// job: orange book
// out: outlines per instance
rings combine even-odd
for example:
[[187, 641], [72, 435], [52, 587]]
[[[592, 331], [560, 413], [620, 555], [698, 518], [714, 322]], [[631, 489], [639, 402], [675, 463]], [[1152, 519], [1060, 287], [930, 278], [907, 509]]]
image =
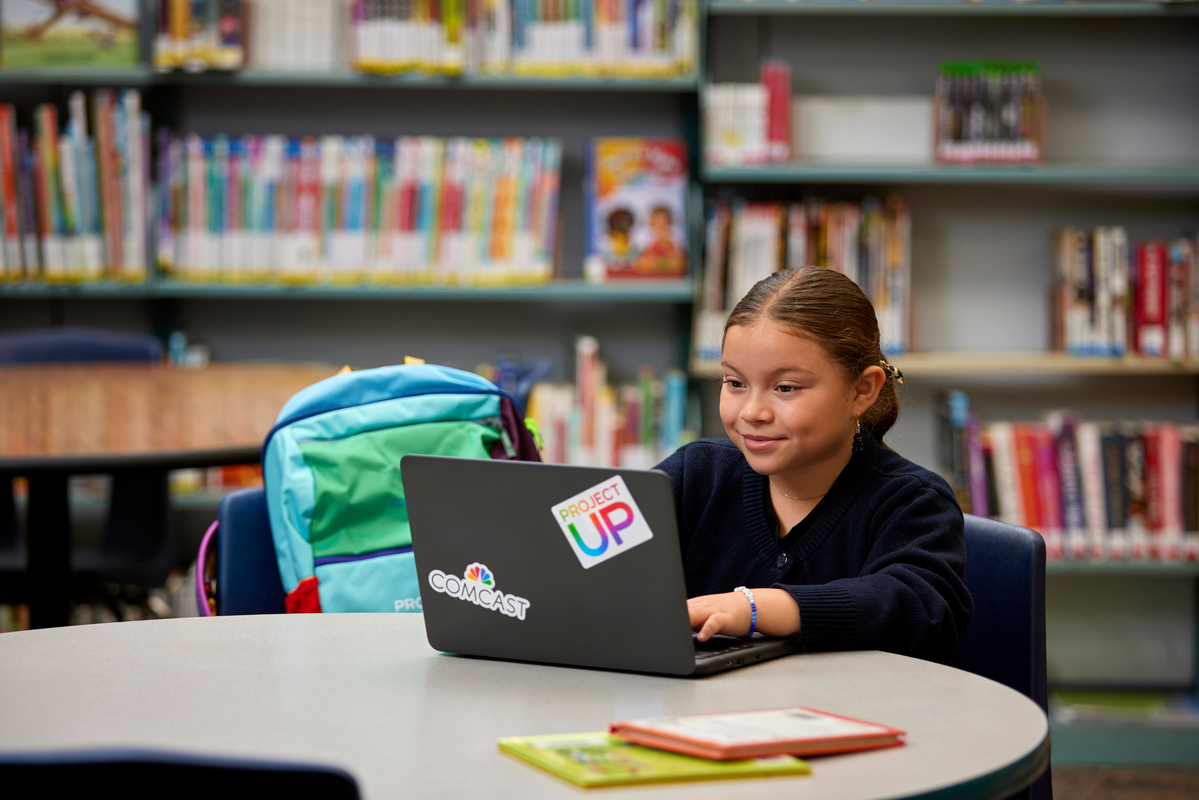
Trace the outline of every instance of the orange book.
[[1022, 524], [1026, 527], [1042, 532], [1043, 524], [1041, 517], [1041, 504], [1036, 462], [1036, 449], [1035, 436], [1032, 426], [1028, 424], [1016, 424], [1014, 428], [1016, 462], [1018, 479], [1024, 501], [1023, 505], [1024, 517]]
[[905, 731], [887, 726], [802, 707], [682, 716], [615, 722], [610, 725], [609, 732], [631, 743], [712, 760], [725, 761], [788, 755], [800, 757], [892, 747], [904, 744]]

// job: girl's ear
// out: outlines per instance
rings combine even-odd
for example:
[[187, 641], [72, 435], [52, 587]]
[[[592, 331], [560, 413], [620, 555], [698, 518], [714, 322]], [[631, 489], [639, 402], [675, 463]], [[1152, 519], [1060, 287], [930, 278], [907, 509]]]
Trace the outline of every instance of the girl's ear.
[[874, 404], [886, 380], [886, 374], [880, 366], [870, 366], [861, 373], [854, 387], [855, 396], [852, 402], [854, 408], [855, 416], [862, 414]]

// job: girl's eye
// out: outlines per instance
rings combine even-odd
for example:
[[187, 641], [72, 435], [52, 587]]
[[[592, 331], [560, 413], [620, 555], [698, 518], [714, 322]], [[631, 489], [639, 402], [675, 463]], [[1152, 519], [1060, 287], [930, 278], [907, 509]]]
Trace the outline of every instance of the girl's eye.
[[793, 393], [798, 392], [800, 387], [787, 385], [781, 385], [776, 388], [782, 394], [789, 394]]
[[723, 381], [725, 385], [732, 389], [738, 389], [743, 388], [743, 384], [739, 381], [735, 379], [727, 378]]

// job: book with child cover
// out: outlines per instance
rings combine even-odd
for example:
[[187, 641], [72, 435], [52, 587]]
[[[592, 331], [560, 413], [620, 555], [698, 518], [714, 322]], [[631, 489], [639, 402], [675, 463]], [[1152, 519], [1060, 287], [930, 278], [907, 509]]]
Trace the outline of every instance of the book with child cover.
[[498, 745], [500, 750], [578, 786], [588, 788], [636, 784], [732, 778], [804, 775], [811, 771], [806, 763], [789, 755], [733, 761], [713, 761], [640, 746], [603, 732], [583, 733], [500, 738]]
[[593, 141], [589, 152], [586, 196], [587, 210], [587, 278], [593, 281], [632, 279], [672, 279], [686, 276], [688, 262], [686, 205], [688, 181], [688, 156], [686, 142], [677, 139], [599, 138]]
[[4, 66], [29, 68], [86, 66], [105, 67], [135, 66], [138, 62], [139, 0], [92, 0], [86, 3], [64, 3], [53, 0], [1, 0], [0, 5], [3, 33], [2, 61]]
[[610, 732], [630, 742], [702, 758], [725, 761], [783, 755], [810, 756], [891, 747], [904, 744], [905, 731], [887, 726], [802, 707], [680, 716], [617, 722], [610, 724]]

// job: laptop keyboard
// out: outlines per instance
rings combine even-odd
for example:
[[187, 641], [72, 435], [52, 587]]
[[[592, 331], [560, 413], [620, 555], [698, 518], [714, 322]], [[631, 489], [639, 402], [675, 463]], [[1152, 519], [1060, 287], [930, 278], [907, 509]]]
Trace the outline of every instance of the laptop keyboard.
[[739, 641], [727, 639], [719, 639], [713, 638], [704, 643], [693, 638], [693, 643], [695, 647], [695, 660], [700, 661], [747, 649], [755, 645], [750, 641]]

